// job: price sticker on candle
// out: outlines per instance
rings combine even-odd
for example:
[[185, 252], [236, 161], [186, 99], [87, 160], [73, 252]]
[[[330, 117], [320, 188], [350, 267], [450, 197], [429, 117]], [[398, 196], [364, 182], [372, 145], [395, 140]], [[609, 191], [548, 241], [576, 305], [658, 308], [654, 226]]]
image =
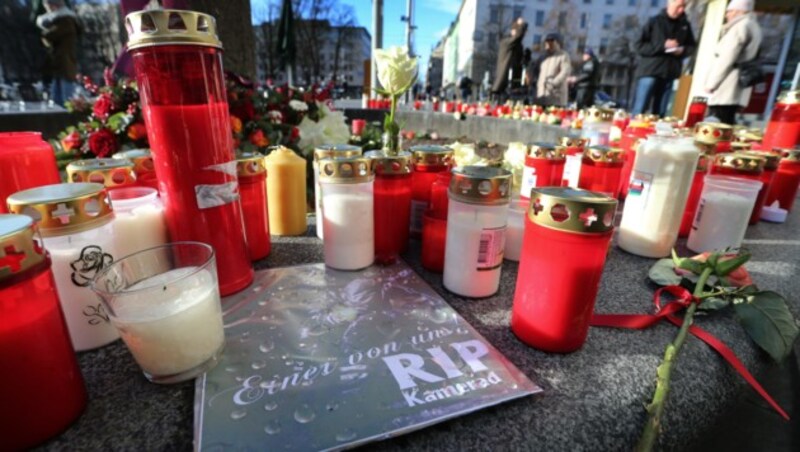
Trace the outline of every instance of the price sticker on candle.
[[523, 171], [520, 196], [524, 198], [528, 199], [532, 188], [536, 187], [537, 176], [535, 167], [524, 166]]
[[582, 155], [567, 155], [563, 173], [562, 186], [566, 186], [574, 188], [578, 188], [578, 182], [580, 174], [582, 159]]
[[477, 264], [477, 271], [486, 271], [495, 269], [500, 267], [502, 263], [505, 245], [506, 226], [497, 228], [484, 229], [481, 231]]

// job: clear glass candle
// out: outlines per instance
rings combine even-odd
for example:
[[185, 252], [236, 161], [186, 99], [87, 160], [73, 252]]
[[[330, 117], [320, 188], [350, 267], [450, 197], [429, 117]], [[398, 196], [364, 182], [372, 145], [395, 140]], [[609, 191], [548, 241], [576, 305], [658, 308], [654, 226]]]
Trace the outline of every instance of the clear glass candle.
[[449, 147], [434, 145], [411, 146], [412, 160], [412, 195], [410, 225], [410, 233], [412, 237], [420, 238], [422, 229], [422, 218], [425, 210], [430, 206], [431, 186], [436, 179], [437, 173], [450, 171], [453, 163], [453, 150]]
[[115, 246], [117, 250], [118, 258], [149, 248], [165, 244], [169, 241], [165, 222], [163, 206], [155, 189], [137, 186], [113, 189], [108, 192], [114, 208], [115, 216], [113, 223]]
[[717, 174], [758, 181], [762, 181], [760, 189], [751, 213], [749, 224], [756, 224], [760, 219], [761, 211], [766, 199], [766, 187], [763, 183], [762, 178], [763, 171], [766, 164], [766, 159], [760, 156], [737, 153], [728, 153], [717, 155], [711, 168], [710, 174]]
[[584, 150], [579, 178], [578, 187], [583, 189], [607, 194], [612, 197], [617, 198], [619, 193], [620, 182], [623, 164], [623, 155], [621, 149], [605, 146], [592, 146]]
[[446, 289], [460, 296], [477, 298], [491, 296], [498, 291], [505, 244], [506, 227], [510, 197], [511, 172], [502, 169], [489, 167], [467, 166], [454, 169], [449, 191], [449, 200], [443, 282]]
[[66, 168], [68, 182], [84, 182], [99, 183], [110, 189], [133, 186], [137, 184], [136, 176], [134, 170], [134, 163], [127, 159], [103, 158], [101, 159], [93, 159], [77, 160], [68, 164]]
[[791, 211], [800, 187], [800, 149], [776, 149], [781, 152], [783, 157], [779, 164], [771, 187], [766, 199], [765, 205], [772, 205], [776, 200], [781, 208]]
[[59, 433], [79, 417], [87, 403], [87, 393], [70, 340], [51, 271], [51, 261], [29, 216], [0, 214], [0, 249], [5, 251], [0, 257], [0, 369], [0, 399], [3, 405], [4, 418], [0, 425], [0, 436], [4, 449], [15, 450], [28, 449]]
[[7, 213], [6, 198], [15, 192], [39, 186], [61, 183], [53, 149], [41, 136], [39, 132], [5, 132], [0, 134], [0, 213]]
[[746, 231], [751, 213], [760, 189], [763, 185], [761, 181], [720, 175], [708, 175], [705, 180], [703, 191], [687, 242], [687, 247], [691, 250], [699, 253], [709, 251], [719, 251], [728, 248], [736, 248], [740, 247]]
[[246, 237], [251, 260], [256, 261], [268, 256], [271, 249], [267, 195], [267, 188], [266, 184], [267, 174], [263, 155], [257, 152], [237, 154], [237, 173], [240, 191]]
[[636, 160], [630, 181], [630, 188], [624, 207], [618, 238], [618, 245], [624, 250], [637, 255], [654, 258], [668, 256], [677, 239], [680, 224], [699, 158], [699, 151], [690, 137], [665, 136], [652, 134], [638, 148]]
[[248, 286], [254, 277], [245, 237], [230, 122], [222, 60], [222, 45], [217, 38], [214, 18], [209, 15], [192, 11], [153, 9], [130, 13], [125, 20], [129, 35], [127, 48], [134, 65], [142, 108], [171, 239], [175, 241], [199, 241], [211, 245], [217, 252], [220, 290], [224, 296], [234, 293]]
[[504, 259], [514, 262], [518, 262], [522, 251], [522, 244], [525, 226], [525, 217], [529, 203], [529, 199], [520, 199], [512, 199], [509, 208], [506, 233], [504, 255]]
[[[318, 160], [324, 158], [343, 158], [354, 157], [362, 155], [362, 147], [346, 144], [335, 144], [333, 145], [324, 145], [316, 147], [313, 155], [312, 170], [314, 179], [315, 195], [315, 210], [316, 232], [318, 238], [323, 239], [323, 227], [321, 209], [321, 201], [319, 179], [319, 171]], [[353, 127], [355, 128], [357, 120], [353, 120]], [[354, 132], [353, 135], [359, 135]]]
[[374, 221], [375, 259], [377, 263], [384, 265], [392, 264], [399, 258], [399, 254], [405, 251], [408, 245], [412, 190], [412, 184], [411, 153], [403, 151], [397, 154], [389, 154], [383, 151], [373, 151], [365, 154], [370, 159], [375, 173], [374, 190]]
[[551, 186], [560, 186], [565, 164], [565, 157], [566, 147], [548, 143], [532, 143], [528, 148], [523, 170], [520, 197], [524, 199], [529, 199], [531, 189], [536, 187]]
[[119, 337], [102, 305], [94, 296], [89, 287], [92, 280], [100, 271], [112, 264], [119, 255], [117, 250], [113, 224], [114, 212], [106, 190], [101, 184], [89, 183], [73, 183], [43, 186], [16, 193], [8, 198], [8, 208], [13, 213], [28, 215], [37, 220], [44, 244], [50, 255], [56, 286], [74, 350], [79, 351], [89, 350], [111, 343]]
[[374, 209], [374, 175], [370, 160], [366, 156], [336, 159], [323, 159], [319, 161], [324, 236], [323, 243], [324, 259], [326, 266], [339, 270], [359, 270], [367, 267], [375, 261]]
[[800, 90], [785, 91], [779, 96], [771, 114], [763, 138], [763, 149], [784, 148], [792, 148], [800, 144]]
[[526, 224], [512, 308], [511, 329], [518, 338], [530, 346], [549, 352], [566, 353], [578, 350], [585, 341], [613, 231], [617, 200], [602, 194], [567, 188], [545, 187], [534, 189], [526, 217]]

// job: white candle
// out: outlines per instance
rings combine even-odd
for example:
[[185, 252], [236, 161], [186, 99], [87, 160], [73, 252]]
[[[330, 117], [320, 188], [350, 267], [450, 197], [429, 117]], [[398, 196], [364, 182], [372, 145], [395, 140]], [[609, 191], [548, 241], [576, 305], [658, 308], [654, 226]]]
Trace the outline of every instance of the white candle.
[[578, 154], [574, 155], [567, 155], [565, 162], [562, 179], [568, 187], [577, 188], [582, 164], [582, 154]]
[[372, 182], [366, 183], [348, 184], [322, 183], [322, 201], [324, 238], [323, 243], [325, 264], [332, 268], [342, 270], [357, 270], [367, 267], [373, 263], [375, 255], [374, 250], [374, 230]]
[[175, 375], [192, 369], [203, 364], [220, 351], [224, 343], [224, 336], [219, 293], [214, 277], [208, 270], [195, 267], [185, 267], [172, 270], [141, 281], [125, 290], [130, 292], [160, 285], [161, 290], [144, 290], [140, 293], [120, 294], [124, 298], [115, 302], [112, 322], [120, 330], [122, 337], [135, 359], [146, 373], [154, 377]]
[[73, 347], [77, 351], [90, 350], [107, 344], [119, 338], [117, 331], [110, 322], [108, 315], [101, 302], [89, 287], [91, 281], [97, 273], [112, 263], [117, 256], [114, 240], [112, 222], [101, 227], [69, 235], [43, 238], [43, 242], [51, 257], [54, 279]]
[[521, 254], [524, 231], [526, 212], [527, 214], [528, 201], [518, 201], [512, 201], [509, 209], [506, 233], [505, 244], [504, 259], [511, 261], [518, 262]]
[[680, 224], [695, 172], [699, 155], [699, 151], [692, 142], [691, 138], [664, 137], [653, 135], [639, 148], [630, 182], [630, 189], [624, 207], [618, 239], [619, 246], [624, 250], [637, 255], [654, 258], [668, 256], [676, 241]]
[[738, 194], [715, 191], [709, 193], [704, 192], [699, 203], [692, 228], [689, 235], [687, 243], [688, 248], [696, 252], [722, 250], [728, 247], [739, 247], [744, 237], [756, 197], [751, 198]]
[[134, 187], [111, 190], [109, 194], [115, 210], [114, 228], [115, 242], [118, 254], [117, 259], [142, 250], [164, 244], [168, 242], [167, 230], [165, 224], [163, 207], [157, 197], [157, 193], [154, 189]]
[[314, 196], [315, 205], [316, 236], [322, 240], [324, 237], [324, 231], [321, 206], [322, 201], [321, 199], [321, 195], [319, 179], [319, 168], [318, 163], [315, 159], [312, 163], [314, 178], [315, 198]]

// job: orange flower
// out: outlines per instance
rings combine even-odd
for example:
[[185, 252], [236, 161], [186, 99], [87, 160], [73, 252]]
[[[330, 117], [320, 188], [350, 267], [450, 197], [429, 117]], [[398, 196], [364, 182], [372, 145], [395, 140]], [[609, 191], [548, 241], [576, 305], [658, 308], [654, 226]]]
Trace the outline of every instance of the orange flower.
[[83, 142], [81, 136], [77, 131], [73, 131], [61, 140], [61, 144], [64, 151], [69, 152], [77, 149], [81, 146]]
[[237, 133], [235, 134], [241, 133], [243, 126], [242, 122], [238, 117], [231, 115], [230, 119], [231, 121], [231, 126], [233, 133]]
[[260, 148], [267, 147], [270, 143], [269, 139], [265, 136], [263, 130], [256, 130], [250, 134], [249, 139], [252, 144]]
[[147, 134], [145, 125], [140, 122], [138, 122], [130, 125], [127, 132], [127, 136], [133, 141], [137, 141], [146, 137]]

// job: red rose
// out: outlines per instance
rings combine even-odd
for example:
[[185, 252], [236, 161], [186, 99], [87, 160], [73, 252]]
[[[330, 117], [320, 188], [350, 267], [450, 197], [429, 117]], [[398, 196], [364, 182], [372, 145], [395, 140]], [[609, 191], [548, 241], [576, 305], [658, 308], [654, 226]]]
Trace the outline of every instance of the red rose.
[[118, 150], [118, 143], [117, 138], [112, 131], [106, 128], [101, 128], [89, 135], [88, 141], [90, 150], [96, 157], [101, 158], [109, 156]]
[[259, 129], [251, 133], [249, 137], [250, 142], [254, 145], [260, 148], [268, 146], [270, 144], [269, 139], [265, 136], [263, 131]]
[[73, 131], [61, 140], [61, 144], [64, 151], [69, 152], [74, 150], [79, 149], [82, 144], [82, 140], [81, 136], [77, 131]]
[[146, 138], [147, 134], [146, 130], [145, 125], [140, 122], [132, 123], [128, 128], [127, 135], [131, 140], [136, 141]]
[[293, 142], [298, 140], [300, 136], [300, 133], [299, 128], [295, 127], [292, 127], [290, 134], [290, 141], [292, 141]]
[[106, 120], [110, 114], [114, 107], [114, 104], [110, 94], [106, 93], [102, 93], [95, 102], [93, 109], [94, 116], [101, 120]]

